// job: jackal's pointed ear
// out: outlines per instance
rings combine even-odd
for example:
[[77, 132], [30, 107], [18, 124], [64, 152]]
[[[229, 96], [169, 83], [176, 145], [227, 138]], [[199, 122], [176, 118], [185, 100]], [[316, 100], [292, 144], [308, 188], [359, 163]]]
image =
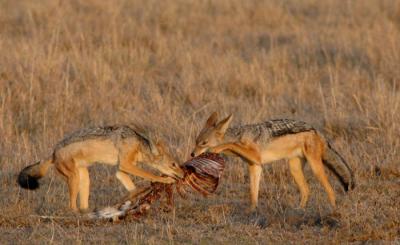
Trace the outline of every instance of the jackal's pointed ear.
[[216, 125], [216, 129], [217, 129], [219, 134], [224, 135], [232, 120], [233, 116], [231, 113], [230, 115], [221, 121]]
[[207, 120], [205, 126], [208, 127], [215, 127], [217, 123], [218, 119], [218, 114], [217, 112], [213, 112]]
[[156, 156], [160, 155], [160, 153], [158, 149], [158, 145], [156, 144], [151, 140], [149, 140], [150, 149], [152, 154]]

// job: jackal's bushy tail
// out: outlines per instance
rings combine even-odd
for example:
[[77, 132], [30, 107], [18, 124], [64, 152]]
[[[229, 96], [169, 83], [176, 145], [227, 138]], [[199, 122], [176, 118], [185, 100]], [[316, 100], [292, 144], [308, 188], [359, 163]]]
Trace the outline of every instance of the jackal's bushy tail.
[[352, 171], [342, 156], [328, 143], [327, 146], [328, 146], [323, 157], [323, 161], [324, 165], [330, 169], [339, 180], [343, 186], [345, 191], [347, 192], [349, 190], [354, 189], [355, 185], [354, 176]]
[[39, 184], [38, 179], [42, 178], [47, 172], [52, 163], [52, 159], [47, 159], [49, 160], [40, 161], [34, 164], [30, 165], [26, 167], [19, 173], [18, 178], [18, 184], [23, 188], [33, 190], [38, 188]]

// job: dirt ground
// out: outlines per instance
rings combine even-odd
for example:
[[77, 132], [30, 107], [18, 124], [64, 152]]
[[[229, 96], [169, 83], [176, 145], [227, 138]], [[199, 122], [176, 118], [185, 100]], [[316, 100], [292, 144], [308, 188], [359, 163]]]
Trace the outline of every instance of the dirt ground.
[[[84, 243], [171, 244], [279, 244], [375, 243], [400, 244], [400, 45], [400, 1], [391, 0], [319, 1], [314, 0], [286, 1], [227, 0], [211, 1], [142, 1], [134, 0], [6, 1], [0, 2], [0, 244]], [[306, 164], [305, 171], [311, 190], [310, 202], [304, 210], [298, 208], [300, 195], [284, 160], [264, 166], [260, 195], [260, 205], [256, 213], [248, 213], [249, 200], [247, 164], [239, 160], [228, 157], [226, 170], [216, 193], [208, 198], [193, 194], [187, 200], [177, 197], [174, 211], [163, 213], [156, 204], [149, 214], [138, 221], [126, 220], [117, 223], [84, 221], [68, 210], [67, 185], [53, 169], [41, 181], [41, 188], [35, 191], [22, 190], [16, 183], [16, 176], [23, 167], [50, 155], [55, 144], [67, 134], [83, 127], [140, 121], [152, 127], [163, 135], [171, 150], [183, 162], [188, 159], [196, 136], [212, 111], [218, 111], [221, 116], [234, 115], [233, 126], [276, 118], [291, 118], [306, 121], [319, 129], [345, 158], [355, 173], [357, 187], [345, 194], [334, 175], [329, 175], [339, 201], [335, 210], [330, 207], [326, 194]], [[116, 203], [126, 192], [115, 177], [115, 167], [97, 165], [90, 169], [91, 183], [90, 207], [97, 208]], [[136, 185], [146, 185], [144, 181], [134, 177]]]

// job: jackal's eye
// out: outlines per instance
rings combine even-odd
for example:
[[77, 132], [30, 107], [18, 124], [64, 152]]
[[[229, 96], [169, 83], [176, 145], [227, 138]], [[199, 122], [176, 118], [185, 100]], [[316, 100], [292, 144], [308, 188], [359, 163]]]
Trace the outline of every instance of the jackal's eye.
[[202, 141], [200, 145], [203, 146], [205, 146], [209, 143], [207, 141], [203, 141], [203, 143]]

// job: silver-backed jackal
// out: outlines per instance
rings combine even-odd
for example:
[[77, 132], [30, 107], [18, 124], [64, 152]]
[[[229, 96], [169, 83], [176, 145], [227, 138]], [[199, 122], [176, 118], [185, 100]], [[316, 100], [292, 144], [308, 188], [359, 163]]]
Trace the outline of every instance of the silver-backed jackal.
[[[84, 129], [73, 133], [65, 138], [56, 145], [52, 155], [49, 159], [38, 162], [23, 169], [18, 176], [18, 182], [21, 187], [29, 189], [35, 189], [39, 187], [38, 179], [45, 175], [50, 166], [54, 165], [58, 173], [65, 177], [69, 190], [70, 201], [69, 205], [71, 209], [77, 211], [77, 197], [79, 192], [80, 205], [80, 209], [84, 210], [88, 208], [89, 191], [89, 178], [88, 167], [95, 163], [101, 163], [119, 166], [116, 176], [128, 191], [134, 190], [135, 186], [128, 174], [135, 175], [154, 182], [171, 183], [175, 182], [174, 178], [183, 176], [183, 172], [179, 166], [169, 153], [163, 143], [155, 142], [143, 133], [143, 129], [133, 126], [119, 125]], [[163, 174], [168, 176], [164, 177], [155, 175], [136, 166], [138, 162], [142, 162], [159, 171]]]
[[290, 171], [301, 193], [300, 207], [304, 208], [308, 200], [309, 192], [309, 188], [303, 174], [303, 167], [306, 159], [309, 164], [314, 174], [323, 186], [328, 195], [329, 201], [334, 208], [336, 204], [335, 194], [329, 182], [324, 169], [324, 165], [337, 177], [346, 191], [350, 189], [354, 188], [354, 177], [351, 170], [343, 158], [337, 153], [323, 136], [315, 129], [304, 122], [287, 119], [268, 120], [262, 123], [227, 128], [232, 120], [232, 114], [218, 123], [218, 116], [214, 112], [208, 119], [204, 127], [199, 134], [196, 140], [196, 146], [191, 156], [196, 156], [206, 151], [239, 156], [249, 164], [251, 211], [257, 207], [260, 178], [262, 171], [262, 165], [276, 160], [285, 159], [289, 160]]

